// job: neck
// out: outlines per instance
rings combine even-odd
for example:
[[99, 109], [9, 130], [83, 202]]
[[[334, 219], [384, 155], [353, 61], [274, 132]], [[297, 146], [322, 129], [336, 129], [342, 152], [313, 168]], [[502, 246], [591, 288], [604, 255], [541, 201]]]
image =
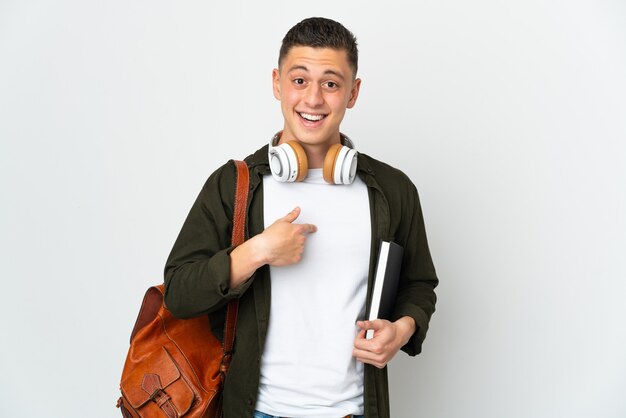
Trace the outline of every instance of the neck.
[[313, 145], [301, 143], [307, 155], [308, 160], [309, 168], [323, 168], [325, 158], [329, 148], [331, 144], [321, 144]]

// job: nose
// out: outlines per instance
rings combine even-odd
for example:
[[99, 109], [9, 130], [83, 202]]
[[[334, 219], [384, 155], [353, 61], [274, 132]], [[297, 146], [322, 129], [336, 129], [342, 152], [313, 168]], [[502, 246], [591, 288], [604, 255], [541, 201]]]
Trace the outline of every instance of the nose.
[[324, 102], [322, 90], [321, 86], [316, 84], [312, 83], [307, 89], [305, 97], [305, 102], [307, 106], [314, 107], [320, 106]]

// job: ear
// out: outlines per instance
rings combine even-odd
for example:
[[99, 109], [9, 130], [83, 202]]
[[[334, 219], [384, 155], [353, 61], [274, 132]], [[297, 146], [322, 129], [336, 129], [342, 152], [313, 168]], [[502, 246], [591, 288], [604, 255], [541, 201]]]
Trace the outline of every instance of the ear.
[[280, 95], [280, 73], [279, 69], [274, 68], [272, 72], [272, 79], [273, 91], [274, 97], [278, 100], [280, 100], [281, 96]]
[[354, 82], [350, 93], [350, 97], [349, 101], [347, 105], [347, 108], [352, 108], [355, 104], [359, 94], [361, 83], [361, 79], [357, 78]]

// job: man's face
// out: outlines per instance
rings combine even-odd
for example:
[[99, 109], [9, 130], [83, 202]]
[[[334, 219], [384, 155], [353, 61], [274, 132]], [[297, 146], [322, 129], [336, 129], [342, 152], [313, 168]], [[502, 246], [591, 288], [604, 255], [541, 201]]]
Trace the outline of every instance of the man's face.
[[316, 48], [301, 46], [291, 48], [283, 60], [281, 68], [273, 70], [273, 86], [274, 96], [280, 101], [285, 123], [282, 136], [283, 140], [296, 140], [305, 145], [327, 147], [340, 141], [339, 129], [346, 110], [353, 107], [358, 96], [361, 79], [354, 80], [354, 75], [347, 59], [346, 51], [327, 48]]

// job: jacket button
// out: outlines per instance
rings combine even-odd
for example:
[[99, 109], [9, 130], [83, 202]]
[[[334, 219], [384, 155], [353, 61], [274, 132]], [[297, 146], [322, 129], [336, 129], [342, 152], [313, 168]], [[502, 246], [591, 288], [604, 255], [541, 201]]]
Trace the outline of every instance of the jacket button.
[[247, 404], [250, 406], [252, 406], [253, 402], [251, 398], [248, 398], [247, 400]]

